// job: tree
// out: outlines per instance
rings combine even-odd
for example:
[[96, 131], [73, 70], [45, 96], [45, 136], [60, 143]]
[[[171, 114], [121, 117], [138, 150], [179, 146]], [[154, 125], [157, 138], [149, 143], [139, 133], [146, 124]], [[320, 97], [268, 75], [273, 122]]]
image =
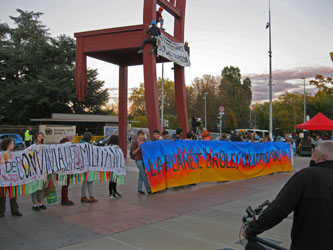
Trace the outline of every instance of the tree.
[[[131, 94], [129, 98], [130, 101], [129, 116], [131, 118], [134, 120], [140, 120], [140, 123], [133, 125], [141, 128], [143, 124], [146, 124], [147, 119], [144, 120], [143, 117], [146, 117], [146, 110], [145, 93], [144, 84], [141, 82], [138, 88], [133, 88]], [[169, 120], [169, 128], [176, 129], [178, 125], [176, 117], [176, 111], [175, 92], [174, 83], [168, 79], [164, 79], [164, 118]], [[163, 79], [159, 78], [157, 83], [158, 89], [158, 95], [159, 105], [161, 109], [161, 92], [162, 80]]]
[[71, 113], [97, 113], [102, 112], [101, 108], [106, 102], [108, 98], [107, 90], [102, 90], [104, 82], [97, 80], [97, 70], [88, 70], [87, 76], [88, 82], [88, 92], [85, 103], [79, 103], [76, 97], [74, 84], [75, 41], [71, 38], [63, 35], [56, 38], [49, 37], [48, 30], [39, 19], [42, 13], [29, 12], [18, 9], [19, 17], [9, 17], [15, 22], [16, 28], [11, 28], [6, 24], [0, 24], [0, 42], [1, 44], [0, 53], [0, 85], [2, 90], [0, 94], [0, 116], [2, 119], [2, 123], [17, 124], [23, 124], [29, 122], [29, 118], [35, 118], [48, 117], [52, 113], [58, 112]]
[[[241, 128], [245, 128], [249, 126], [250, 105], [252, 100], [251, 80], [249, 78], [245, 78], [242, 84], [240, 69], [237, 67], [229, 66], [231, 67], [225, 67], [222, 71], [222, 77], [221, 82], [219, 86], [220, 91], [219, 96], [222, 101], [222, 106], [224, 106], [226, 111], [230, 110], [232, 112], [226, 112], [226, 114], [223, 118], [223, 122], [229, 121], [229, 125], [230, 124], [237, 124], [237, 127]], [[235, 115], [235, 117], [231, 117], [231, 114]], [[235, 118], [234, 122], [230, 123], [234, 118]], [[235, 129], [235, 127], [231, 129]]]

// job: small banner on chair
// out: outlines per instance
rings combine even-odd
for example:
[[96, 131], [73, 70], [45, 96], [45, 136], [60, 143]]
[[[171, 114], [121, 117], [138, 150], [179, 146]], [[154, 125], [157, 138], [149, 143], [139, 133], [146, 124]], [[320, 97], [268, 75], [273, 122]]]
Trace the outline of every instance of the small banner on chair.
[[158, 45], [157, 54], [183, 67], [190, 66], [190, 60], [188, 52], [185, 50], [184, 45], [183, 43], [178, 43], [174, 42], [163, 34], [161, 34], [158, 39]]
[[208, 141], [196, 141], [180, 140], [168, 141], [155, 141], [142, 144], [143, 157], [146, 171], [152, 192], [156, 192], [170, 187], [174, 187], [203, 182], [230, 181], [256, 177], [278, 172], [292, 171], [293, 160], [291, 148], [288, 143], [280, 142], [254, 143], [248, 142]]
[[118, 146], [114, 146], [98, 147], [88, 143], [75, 144], [65, 143], [66, 144], [33, 145], [26, 149], [21, 151], [0, 152], [0, 187], [7, 187], [23, 185], [38, 180], [44, 179], [47, 175], [56, 173], [61, 174], [67, 174], [72, 175], [84, 173], [89, 171], [108, 172], [113, 172], [119, 175], [126, 175], [125, 163], [122, 151]]

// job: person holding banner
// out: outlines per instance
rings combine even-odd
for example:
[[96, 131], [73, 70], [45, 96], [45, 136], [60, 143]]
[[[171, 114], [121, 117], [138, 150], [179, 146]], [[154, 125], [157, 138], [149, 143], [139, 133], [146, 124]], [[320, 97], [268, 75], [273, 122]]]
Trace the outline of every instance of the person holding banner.
[[[109, 198], [114, 199], [121, 198], [122, 196], [117, 190], [117, 182], [120, 182], [120, 184], [123, 184], [124, 180], [124, 176], [119, 176], [114, 172], [112, 172], [112, 175], [111, 180], [109, 183]], [[114, 147], [115, 148], [119, 148], [119, 137], [116, 135], [112, 135], [109, 140], [110, 146]], [[124, 163], [125, 165], [123, 155], [121, 150], [117, 151], [120, 152], [122, 156], [120, 162]]]
[[143, 51], [145, 44], [150, 43], [153, 45], [153, 50], [148, 54], [153, 54], [156, 49], [157, 51], [157, 39], [161, 34], [160, 29], [156, 26], [156, 22], [154, 19], [151, 23], [151, 27], [145, 33], [150, 35], [150, 37], [143, 41], [142, 45], [138, 51], [137, 53], [139, 54], [143, 53]]
[[160, 131], [158, 130], [154, 130], [153, 133], [153, 137], [152, 141], [156, 141], [160, 140]]
[[[95, 171], [90, 171], [85, 173], [84, 174], [84, 180], [82, 184], [81, 194], [81, 202], [89, 202], [93, 203], [94, 202], [98, 202], [98, 200], [94, 198], [93, 191], [93, 181], [98, 180], [98, 173]], [[93, 136], [91, 132], [84, 132], [82, 140], [78, 143], [90, 143], [90, 140], [91, 142]], [[87, 198], [86, 194], [88, 188], [89, 199]]]
[[[46, 188], [46, 179], [41, 179], [43, 180], [37, 180], [33, 182], [27, 184], [27, 189], [34, 189], [35, 191], [31, 193], [31, 196], [33, 205], [32, 209], [35, 211], [40, 211], [40, 209], [46, 210], [47, 209], [43, 202], [44, 198], [44, 192]], [[36, 145], [43, 145], [44, 135], [42, 132], [39, 132], [36, 137]]]
[[[62, 182], [61, 195], [61, 205], [67, 206], [71, 206], [74, 205], [74, 202], [68, 199], [68, 187], [70, 183], [69, 176], [71, 175], [67, 175], [59, 174], [58, 177], [59, 178], [58, 183], [61, 182]], [[72, 144], [74, 140], [74, 134], [72, 133], [67, 133], [65, 137], [60, 141], [61, 145], [63, 143], [68, 144]], [[59, 180], [63, 179], [62, 180], [62, 181]]]
[[147, 192], [151, 194], [151, 190], [149, 185], [147, 176], [145, 171], [145, 167], [143, 161], [143, 157], [141, 149], [141, 145], [145, 142], [144, 137], [145, 139], [145, 133], [141, 130], [140, 129], [137, 133], [137, 140], [134, 141], [131, 146], [130, 150], [133, 155], [137, 166], [139, 170], [138, 185], [138, 193], [145, 195], [145, 193], [142, 189], [142, 183], [143, 181]]
[[[12, 196], [10, 191], [11, 189], [11, 187], [1, 187], [0, 190], [0, 217], [4, 217], [4, 215], [6, 207], [6, 194], [8, 191], [10, 198], [10, 204], [11, 212], [13, 216], [22, 216], [22, 212], [21, 214], [18, 209], [19, 208], [16, 201], [16, 197], [10, 197]], [[1, 141], [1, 149], [4, 151], [12, 151], [14, 148], [15, 144], [14, 140], [10, 138], [7, 138]]]

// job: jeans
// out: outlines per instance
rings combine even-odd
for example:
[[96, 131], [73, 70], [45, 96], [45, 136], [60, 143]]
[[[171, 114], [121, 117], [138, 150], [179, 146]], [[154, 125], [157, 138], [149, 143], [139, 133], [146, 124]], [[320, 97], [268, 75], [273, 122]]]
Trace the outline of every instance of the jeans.
[[90, 198], [92, 198], [94, 196], [93, 193], [93, 181], [89, 182], [85, 181], [83, 181], [82, 186], [81, 193], [82, 191], [82, 197], [86, 197], [86, 194], [88, 188], [88, 193]]
[[41, 203], [43, 202], [44, 194], [44, 190], [39, 190], [31, 194], [32, 202], [36, 204], [37, 203]]
[[150, 188], [147, 177], [145, 170], [145, 168], [142, 160], [138, 160], [137, 162], [136, 160], [136, 164], [139, 170], [138, 187], [138, 191], [142, 191], [142, 183], [143, 181], [147, 192], [149, 192], [151, 191]]

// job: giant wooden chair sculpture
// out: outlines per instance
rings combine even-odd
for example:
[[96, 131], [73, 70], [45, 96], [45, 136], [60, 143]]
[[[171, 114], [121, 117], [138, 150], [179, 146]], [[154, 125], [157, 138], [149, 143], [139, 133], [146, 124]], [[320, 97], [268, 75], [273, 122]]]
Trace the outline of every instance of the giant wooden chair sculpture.
[[[87, 56], [115, 64], [119, 65], [119, 143], [125, 155], [127, 151], [127, 123], [128, 109], [127, 105], [128, 101], [128, 66], [139, 65], [143, 64], [144, 70], [144, 80], [146, 107], [150, 135], [152, 135], [152, 131], [156, 129], [161, 130], [158, 96], [156, 69], [156, 62], [167, 62], [167, 60], [161, 57], [157, 60], [155, 55], [149, 55], [149, 51], [153, 48], [150, 43], [145, 46], [143, 54], [138, 54], [137, 51], [146, 37], [145, 33], [149, 26], [151, 21], [156, 19], [156, 10], [157, 4], [161, 6], [175, 18], [174, 27], [174, 36], [163, 33], [175, 42], [184, 42], [184, 27], [186, 0], [144, 0], [143, 24], [139, 25], [107, 29], [75, 33], [76, 41], [76, 52], [75, 83], [77, 96], [79, 101], [84, 101], [85, 94], [87, 93], [87, 69], [86, 58]], [[183, 128], [185, 132], [189, 131], [188, 116], [186, 102], [184, 68], [176, 64], [174, 64], [174, 71], [176, 102], [176, 106], [179, 126]]]

